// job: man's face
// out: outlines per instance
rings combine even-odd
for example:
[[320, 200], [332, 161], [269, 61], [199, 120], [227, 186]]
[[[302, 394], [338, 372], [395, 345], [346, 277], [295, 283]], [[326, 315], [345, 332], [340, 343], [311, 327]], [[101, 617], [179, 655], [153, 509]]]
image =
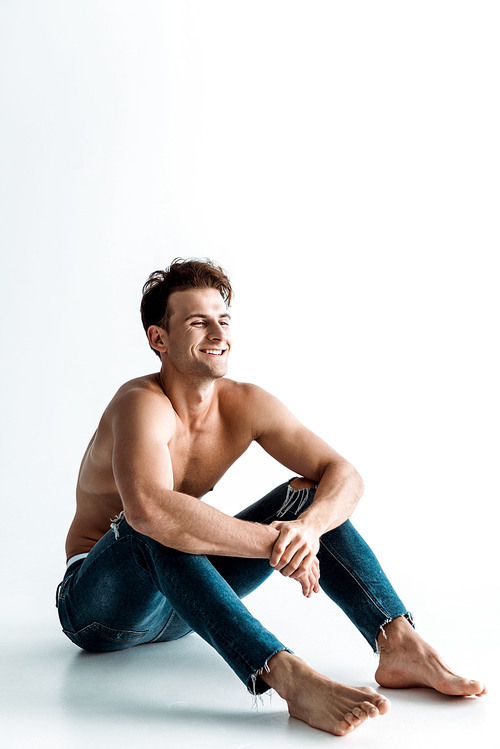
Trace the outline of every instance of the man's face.
[[229, 351], [231, 343], [229, 326], [230, 318], [221, 295], [216, 288], [174, 291], [168, 300], [169, 321], [169, 329], [166, 340], [168, 359], [172, 366], [181, 374], [203, 379], [216, 379], [224, 376], [227, 372]]

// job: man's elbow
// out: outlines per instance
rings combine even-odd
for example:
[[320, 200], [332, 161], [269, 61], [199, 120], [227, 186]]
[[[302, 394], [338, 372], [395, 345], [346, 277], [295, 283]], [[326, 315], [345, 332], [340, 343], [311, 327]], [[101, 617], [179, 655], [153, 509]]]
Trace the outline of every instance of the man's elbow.
[[153, 516], [151, 511], [146, 503], [139, 502], [135, 496], [133, 502], [128, 502], [122, 496], [125, 518], [129, 525], [136, 531], [144, 535], [150, 535], [150, 529], [154, 522]]
[[144, 535], [149, 535], [147, 532], [152, 525], [153, 521], [151, 513], [146, 506], [137, 503], [129, 504], [124, 502], [124, 508], [125, 517], [129, 525], [136, 531]]
[[353, 487], [353, 490], [355, 494], [357, 501], [363, 496], [365, 489], [364, 481], [362, 477], [354, 466], [351, 466], [352, 471], [352, 475], [351, 479]]
[[357, 503], [364, 493], [365, 487], [364, 482], [360, 474], [352, 464], [346, 461], [344, 467], [345, 479], [348, 484], [352, 496]]
[[330, 474], [335, 481], [340, 481], [342, 485], [346, 488], [350, 495], [354, 498], [357, 503], [362, 496], [365, 489], [364, 482], [360, 474], [354, 466], [348, 460], [335, 458], [327, 466], [325, 470], [332, 473]]
[[161, 540], [162, 544], [173, 548], [177, 548], [176, 541], [176, 524], [173, 518], [169, 518], [165, 512], [159, 512], [158, 508], [150, 501], [135, 496], [134, 501], [130, 503], [124, 502], [125, 513], [125, 517], [128, 523], [136, 532], [154, 539], [155, 540]]

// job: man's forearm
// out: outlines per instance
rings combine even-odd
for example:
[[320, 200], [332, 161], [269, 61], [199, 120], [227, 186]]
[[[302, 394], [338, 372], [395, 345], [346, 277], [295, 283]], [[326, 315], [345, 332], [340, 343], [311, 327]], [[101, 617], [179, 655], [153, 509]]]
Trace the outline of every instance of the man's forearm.
[[270, 558], [274, 544], [279, 534], [275, 529], [263, 524], [247, 522], [230, 516], [191, 496], [178, 492], [163, 490], [154, 500], [146, 498], [130, 505], [130, 509], [125, 508], [125, 516], [134, 529], [167, 546], [190, 554], [209, 554], [253, 558]]
[[297, 519], [305, 522], [316, 530], [319, 536], [339, 526], [350, 517], [363, 493], [364, 485], [361, 477], [353, 466], [346, 461], [341, 463], [329, 463], [325, 469], [317, 488], [313, 503]]

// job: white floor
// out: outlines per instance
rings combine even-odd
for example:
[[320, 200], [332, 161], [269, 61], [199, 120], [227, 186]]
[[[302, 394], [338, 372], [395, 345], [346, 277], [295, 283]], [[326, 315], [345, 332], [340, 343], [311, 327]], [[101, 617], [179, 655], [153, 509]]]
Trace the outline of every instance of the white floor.
[[[427, 613], [436, 607], [431, 594], [419, 603], [426, 632], [421, 632], [438, 646], [452, 666], [471, 677], [486, 679], [491, 693], [482, 699], [457, 699], [438, 695], [429, 690], [386, 690], [393, 707], [388, 715], [368, 722], [348, 738], [335, 738], [288, 717], [285, 703], [275, 694], [256, 705], [227, 666], [196, 634], [170, 644], [147, 645], [119, 653], [93, 654], [81, 652], [61, 634], [55, 612], [47, 609], [38, 622], [21, 629], [4, 630], [1, 661], [2, 678], [0, 747], [40, 747], [84, 749], [174, 746], [178, 749], [193, 749], [198, 746], [216, 749], [256, 747], [274, 749], [330, 745], [333, 740], [371, 749], [454, 747], [500, 747], [500, 740], [494, 720], [498, 707], [498, 686], [494, 621], [485, 620], [477, 638], [477, 624], [456, 608], [432, 617]], [[377, 660], [349, 622], [322, 594], [312, 601], [302, 601], [290, 582], [276, 576], [246, 600], [253, 611], [302, 657], [327, 675], [348, 683], [375, 686], [372, 680]]]

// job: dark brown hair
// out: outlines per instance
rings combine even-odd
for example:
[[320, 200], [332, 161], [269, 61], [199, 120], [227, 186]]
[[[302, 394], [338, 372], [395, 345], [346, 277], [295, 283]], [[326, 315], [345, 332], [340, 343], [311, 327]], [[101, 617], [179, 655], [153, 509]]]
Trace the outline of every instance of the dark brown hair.
[[[191, 289], [214, 288], [219, 291], [226, 305], [230, 305], [233, 294], [232, 288], [228, 277], [223, 269], [208, 258], [201, 260], [195, 259], [187, 260], [180, 258], [175, 258], [166, 270], [158, 270], [151, 273], [143, 287], [141, 304], [140, 309], [142, 322], [146, 332], [151, 325], [156, 325], [168, 331], [169, 325], [168, 299], [172, 292]], [[153, 349], [159, 357], [159, 352]]]

